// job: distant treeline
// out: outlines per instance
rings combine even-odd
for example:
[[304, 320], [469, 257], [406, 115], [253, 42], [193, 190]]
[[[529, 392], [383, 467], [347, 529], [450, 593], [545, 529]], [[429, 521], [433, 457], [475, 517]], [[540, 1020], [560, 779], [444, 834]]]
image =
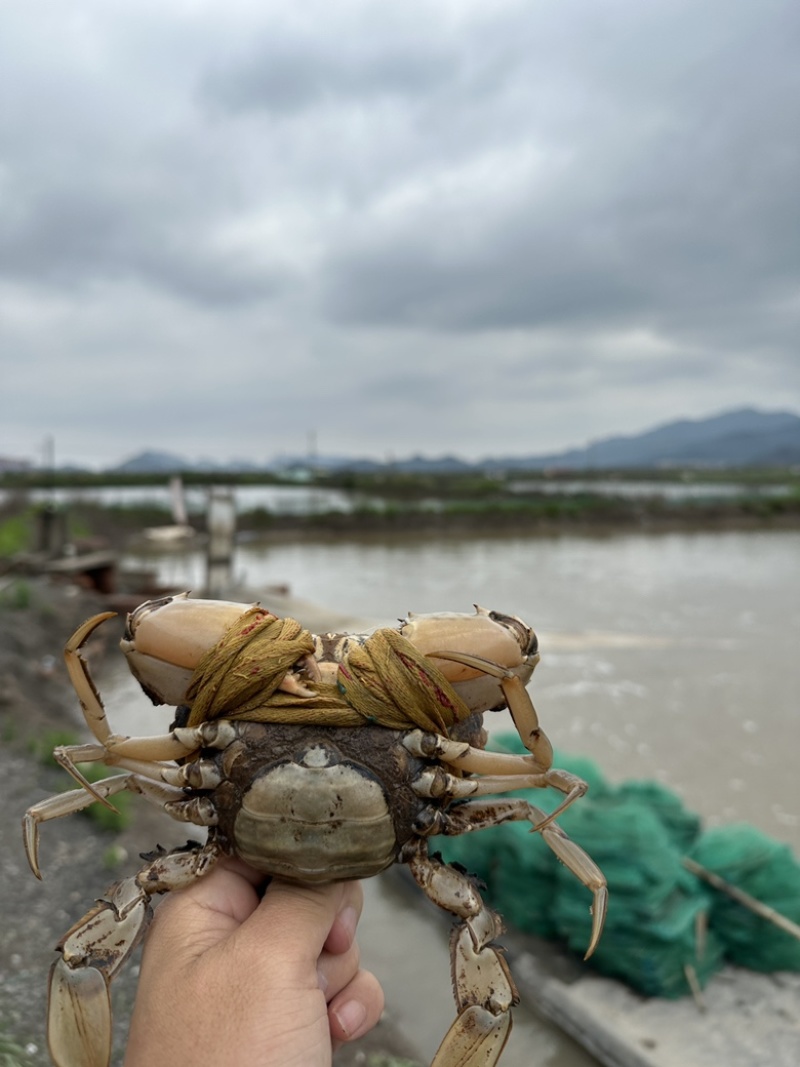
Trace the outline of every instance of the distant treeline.
[[[800, 488], [785, 494], [744, 493], [733, 497], [699, 497], [672, 500], [661, 497], [611, 496], [593, 492], [473, 495], [469, 498], [408, 498], [384, 496], [363, 502], [350, 511], [327, 511], [301, 515], [278, 514], [263, 506], [243, 510], [236, 515], [239, 535], [253, 539], [316, 539], [329, 537], [458, 535], [518, 535], [580, 532], [597, 533], [631, 530], [714, 529], [800, 527]], [[108, 505], [77, 499], [66, 508], [70, 534], [78, 542], [100, 537], [107, 543], [120, 546], [146, 528], [172, 522], [170, 510], [152, 504]], [[200, 535], [205, 532], [205, 515], [190, 516], [190, 521]], [[26, 528], [33, 529], [36, 507], [27, 505]], [[0, 544], [5, 524], [0, 507]]]
[[[571, 472], [543, 477], [541, 472], [503, 477], [475, 472], [451, 474], [413, 474], [387, 471], [323, 473], [299, 483], [306, 488], [334, 488], [352, 492], [352, 510], [286, 515], [263, 505], [238, 512], [237, 527], [243, 537], [271, 539], [447, 534], [518, 535], [580, 532], [584, 533], [647, 530], [800, 527], [800, 474], [788, 471], [758, 471], [611, 471]], [[11, 491], [0, 504], [0, 558], [33, 549], [36, 543], [37, 513], [49, 505], [32, 503], [24, 490], [32, 488], [109, 488], [165, 485], [165, 477], [152, 474], [126, 474], [58, 472], [54, 475], [4, 476], [0, 487]], [[173, 522], [169, 508], [156, 503], [106, 504], [80, 498], [80, 493], [63, 508], [69, 536], [77, 546], [101, 542], [121, 547], [146, 528]], [[250, 473], [209, 475], [187, 470], [184, 476], [185, 485], [290, 485], [298, 483], [283, 476]], [[635, 482], [687, 486], [687, 495], [660, 493], [657, 487], [648, 495], [592, 489], [592, 481]], [[740, 488], [732, 493], [702, 492], [702, 486], [724, 483]], [[205, 515], [188, 517], [198, 533], [205, 533]]]
[[577, 481], [655, 482], [665, 484], [737, 484], [753, 487], [785, 484], [800, 487], [800, 471], [797, 467], [693, 468], [636, 468], [484, 471], [477, 465], [467, 471], [436, 471], [412, 472], [394, 469], [389, 465], [373, 471], [312, 469], [298, 471], [221, 471], [192, 469], [154, 472], [47, 470], [8, 471], [0, 474], [0, 489], [103, 488], [161, 486], [176, 475], [188, 486], [228, 485], [232, 486], [295, 485], [397, 495], [482, 495], [496, 492], [504, 486], [530, 481], [550, 486]]

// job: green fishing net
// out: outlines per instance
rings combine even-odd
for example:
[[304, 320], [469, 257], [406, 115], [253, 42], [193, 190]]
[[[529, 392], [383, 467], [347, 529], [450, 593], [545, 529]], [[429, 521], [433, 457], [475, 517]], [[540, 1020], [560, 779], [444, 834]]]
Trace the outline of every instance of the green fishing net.
[[[610, 785], [594, 762], [557, 751], [554, 764], [590, 782], [589, 792], [558, 817], [559, 826], [591, 856], [607, 877], [610, 900], [604, 934], [589, 964], [603, 973], [619, 978], [646, 995], [677, 998], [690, 992], [690, 977], [702, 987], [721, 966], [725, 957], [758, 970], [800, 968], [800, 942], [734, 903], [687, 871], [682, 860], [688, 855], [794, 919], [800, 919], [800, 869], [789, 851], [750, 827], [702, 832], [699, 817], [686, 809], [674, 792], [653, 782], [629, 782], [617, 787]], [[437, 838], [434, 844], [445, 860], [458, 862], [486, 884], [485, 898], [501, 913], [508, 924], [523, 931], [564, 942], [582, 956], [590, 940], [592, 893], [558, 860], [539, 834], [531, 834], [529, 822], [504, 824], [489, 832]], [[514, 792], [548, 813], [562, 801], [562, 794], [550, 789]], [[492, 739], [492, 749], [525, 752], [515, 734]]]
[[[690, 858], [796, 924], [800, 924], [800, 866], [788, 846], [774, 840], [747, 824], [735, 824], [706, 830], [689, 851]], [[711, 928], [723, 943], [726, 955], [732, 962], [756, 971], [800, 970], [800, 941], [776, 925], [721, 892], [713, 892], [710, 919]]]

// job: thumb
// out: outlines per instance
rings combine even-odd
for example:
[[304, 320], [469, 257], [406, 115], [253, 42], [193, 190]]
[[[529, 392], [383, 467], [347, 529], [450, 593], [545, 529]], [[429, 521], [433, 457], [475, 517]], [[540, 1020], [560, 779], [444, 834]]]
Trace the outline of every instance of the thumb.
[[223, 861], [209, 873], [184, 889], [168, 894], [156, 909], [154, 921], [146, 942], [146, 952], [156, 964], [166, 958], [196, 957], [231, 936], [259, 905], [258, 883], [264, 879], [237, 861]]
[[274, 879], [269, 885], [260, 904], [238, 930], [236, 937], [270, 945], [270, 951], [294, 956], [301, 965], [312, 964], [314, 968], [339, 915], [353, 905], [360, 893], [359, 883], [339, 882], [316, 886], [294, 885]]

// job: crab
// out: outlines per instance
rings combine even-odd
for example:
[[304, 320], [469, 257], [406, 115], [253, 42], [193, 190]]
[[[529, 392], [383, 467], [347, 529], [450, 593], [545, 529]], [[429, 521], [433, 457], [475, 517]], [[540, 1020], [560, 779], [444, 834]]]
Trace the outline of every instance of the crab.
[[[553, 753], [525, 687], [540, 657], [535, 632], [519, 618], [479, 608], [472, 614], [412, 615], [372, 634], [309, 634], [294, 619], [283, 619], [255, 605], [191, 599], [185, 594], [144, 603], [129, 615], [121, 645], [132, 671], [151, 700], [178, 708], [170, 731], [151, 738], [113, 734], [81, 649], [111, 613], [98, 614], [80, 626], [64, 648], [67, 667], [94, 741], [55, 749], [55, 759], [79, 782], [79, 788], [33, 805], [23, 818], [24, 844], [33, 873], [39, 878], [39, 824], [132, 791], [177, 819], [207, 829], [207, 841], [144, 855], [145, 865], [135, 874], [114, 883], [60, 941], [50, 974], [47, 1033], [51, 1058], [58, 1067], [106, 1067], [110, 1063], [112, 1022], [109, 985], [143, 936], [153, 915], [153, 896], [187, 886], [210, 871], [223, 856], [236, 856], [267, 876], [308, 884], [372, 877], [396, 863], [405, 864], [426, 895], [458, 920], [451, 940], [452, 971], [457, 1013], [434, 1058], [432, 1067], [495, 1067], [506, 1043], [518, 994], [502, 951], [493, 941], [502, 930], [500, 917], [483, 903], [474, 879], [428, 850], [431, 835], [456, 835], [514, 820], [527, 822], [593, 895], [589, 956], [600, 938], [607, 908], [606, 878], [592, 860], [555, 822], [560, 812], [586, 792], [586, 782], [553, 766]], [[529, 754], [487, 752], [482, 713], [507, 707]], [[525, 799], [501, 796], [504, 792], [551, 786], [564, 796], [549, 815]], [[91, 784], [77, 765], [95, 760], [120, 771]]]

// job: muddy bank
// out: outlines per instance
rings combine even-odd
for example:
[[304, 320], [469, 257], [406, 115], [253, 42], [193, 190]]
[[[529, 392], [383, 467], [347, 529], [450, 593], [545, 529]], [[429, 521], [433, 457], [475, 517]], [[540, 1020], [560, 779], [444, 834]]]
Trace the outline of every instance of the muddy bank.
[[[0, 1050], [8, 1067], [50, 1067], [44, 1035], [47, 978], [56, 942], [113, 880], [136, 870], [139, 853], [159, 843], [168, 848], [186, 842], [187, 828], [143, 804], [131, 804], [132, 824], [120, 833], [105, 832], [82, 814], [58, 820], [42, 827], [40, 855], [44, 881], [38, 882], [29, 869], [22, 844], [20, 817], [30, 805], [68, 786], [64, 770], [44, 764], [36, 751], [53, 747], [56, 733], [81, 733], [81, 716], [62, 661], [63, 643], [81, 621], [105, 607], [98, 598], [68, 585], [52, 585], [26, 579], [24, 586], [6, 586], [0, 593], [0, 776], [3, 782], [5, 818], [0, 823], [0, 894], [4, 912], [0, 932]], [[336, 1067], [413, 1067], [414, 1046], [399, 1032], [388, 1012], [378, 1028], [355, 1046], [344, 1048], [336, 1055]], [[122, 1064], [129, 1016], [135, 996], [138, 967], [138, 952], [113, 985], [115, 1027], [113, 1064]], [[107, 652], [115, 652], [122, 623], [111, 623], [99, 631], [88, 652], [101, 688]]]

